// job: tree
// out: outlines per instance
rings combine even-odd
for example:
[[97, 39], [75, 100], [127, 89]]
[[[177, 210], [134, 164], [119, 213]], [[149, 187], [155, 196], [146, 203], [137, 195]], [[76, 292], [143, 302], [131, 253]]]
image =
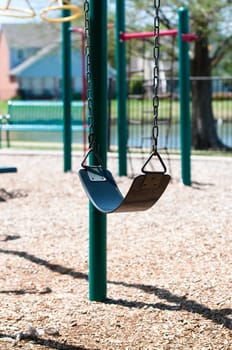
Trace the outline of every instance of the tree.
[[[223, 11], [228, 11], [231, 6], [231, 1], [209, 1], [205, 0], [201, 2], [200, 9], [198, 1], [192, 1], [194, 6], [190, 8], [192, 27], [198, 35], [198, 39], [195, 41], [193, 55], [191, 62], [191, 75], [198, 78], [193, 80], [192, 89], [192, 135], [193, 145], [195, 149], [230, 149], [222, 143], [218, 137], [216, 130], [216, 124], [214, 118], [212, 104], [212, 92], [210, 79], [212, 71], [221, 61], [225, 55], [232, 47], [232, 30], [228, 37], [222, 38], [222, 32], [220, 35], [220, 22], [223, 18], [224, 14]], [[214, 42], [215, 48], [212, 54], [209, 48], [210, 46], [210, 42]]]
[[230, 149], [222, 143], [218, 137], [216, 130], [216, 124], [214, 118], [212, 104], [212, 93], [210, 77], [213, 66], [213, 59], [217, 60], [217, 56], [213, 57], [209, 57], [209, 42], [207, 37], [203, 33], [198, 31], [198, 38], [194, 46], [194, 53], [191, 65], [191, 74], [193, 78], [195, 77], [198, 79], [193, 79], [192, 84], [192, 135], [193, 145], [195, 149]]
[[[232, 48], [232, 28], [229, 30], [229, 19], [232, 8], [232, 0], [165, 0], [161, 1], [160, 16], [162, 25], [170, 29], [177, 26], [176, 20], [178, 8], [182, 6], [187, 6], [189, 11], [191, 24], [191, 31], [198, 34], [198, 38], [192, 45], [193, 48], [191, 58], [191, 77], [199, 77], [194, 82], [192, 86], [192, 144], [195, 149], [220, 149], [231, 150], [231, 148], [223, 144], [218, 137], [212, 107], [212, 93], [210, 79], [213, 69], [221, 62], [224, 57]], [[148, 15], [152, 16], [153, 12], [150, 1], [133, 0], [135, 10], [138, 17], [139, 9], [144, 17], [144, 11]], [[209, 48], [211, 41], [215, 45], [212, 54]], [[227, 22], [226, 32], [222, 26]]]

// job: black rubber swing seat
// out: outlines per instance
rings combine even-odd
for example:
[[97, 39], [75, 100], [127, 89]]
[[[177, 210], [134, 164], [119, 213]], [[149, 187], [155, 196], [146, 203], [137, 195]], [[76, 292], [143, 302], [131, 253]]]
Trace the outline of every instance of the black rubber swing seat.
[[[106, 213], [119, 212], [142, 211], [149, 209], [157, 202], [165, 190], [170, 180], [170, 176], [164, 172], [147, 172], [142, 169], [143, 173], [135, 177], [125, 197], [121, 193], [110, 171], [105, 169], [100, 165], [95, 166], [85, 166], [79, 170], [79, 176], [83, 187], [89, 199], [96, 208], [101, 212]], [[145, 164], [147, 164], [151, 157]]]

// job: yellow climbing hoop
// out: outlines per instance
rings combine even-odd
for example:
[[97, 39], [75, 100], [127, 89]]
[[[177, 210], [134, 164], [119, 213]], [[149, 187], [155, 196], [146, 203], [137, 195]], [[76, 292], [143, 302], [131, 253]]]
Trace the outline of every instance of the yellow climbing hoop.
[[[71, 21], [78, 18], [82, 15], [82, 13], [81, 9], [74, 5], [70, 4], [71, 3], [67, 0], [63, 3], [62, 0], [51, 0], [48, 5], [48, 7], [43, 10], [40, 14], [41, 19], [47, 22], [56, 23], [66, 22]], [[71, 15], [62, 17], [53, 18], [47, 17], [47, 14], [52, 11], [56, 11], [58, 10], [69, 10], [73, 13]], [[55, 5], [52, 4], [57, 3], [58, 5], [53, 6]]]
[[25, 0], [29, 8], [28, 9], [24, 8], [10, 7], [11, 0], [8, 0], [5, 7], [2, 8], [1, 6], [0, 11], [0, 15], [17, 18], [31, 18], [35, 16], [35, 12], [30, 3], [29, 0]]

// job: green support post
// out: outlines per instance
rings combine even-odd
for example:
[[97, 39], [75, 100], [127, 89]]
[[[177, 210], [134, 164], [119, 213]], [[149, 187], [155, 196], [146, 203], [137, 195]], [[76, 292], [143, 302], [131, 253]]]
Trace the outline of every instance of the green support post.
[[119, 165], [119, 176], [127, 176], [127, 142], [128, 132], [126, 110], [127, 83], [126, 74], [126, 51], [125, 42], [120, 40], [120, 33], [125, 33], [125, 0], [117, 0], [116, 3], [116, 60], [117, 78], [116, 87], [117, 91], [118, 111], [117, 123], [118, 131], [118, 143]]
[[[72, 101], [71, 66], [71, 39], [70, 22], [63, 22], [62, 25], [62, 71], [63, 69], [62, 76], [62, 88], [63, 110], [63, 141], [64, 163], [64, 172], [70, 171], [72, 167], [71, 160], [72, 134], [71, 105]], [[63, 16], [65, 17], [70, 16], [70, 10], [63, 10]]]
[[189, 27], [188, 10], [184, 7], [179, 9], [179, 21], [178, 36], [179, 58], [179, 74], [180, 96], [180, 126], [181, 148], [181, 166], [182, 180], [184, 185], [191, 186], [191, 130], [190, 107], [190, 76], [189, 53], [189, 44], [183, 41], [182, 34], [189, 32]]
[[106, 299], [107, 287], [107, 251], [107, 246], [106, 223], [106, 215], [101, 213], [97, 211], [95, 207], [90, 203], [89, 206], [89, 301], [96, 301], [101, 302]]
[[[97, 151], [105, 167], [106, 167], [107, 149], [107, 0], [90, 0], [89, 15], [89, 33], [91, 78], [92, 96], [92, 108], [94, 123], [95, 140]], [[106, 298], [106, 238], [106, 230], [107, 224], [106, 215], [100, 212], [90, 203], [89, 206], [89, 299], [92, 301], [104, 301]], [[94, 164], [96, 161], [94, 157], [90, 157], [91, 164]]]

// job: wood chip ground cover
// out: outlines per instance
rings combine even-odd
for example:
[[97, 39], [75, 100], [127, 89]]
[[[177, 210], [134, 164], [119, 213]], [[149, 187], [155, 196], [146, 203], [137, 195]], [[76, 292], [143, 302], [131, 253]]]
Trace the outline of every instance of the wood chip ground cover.
[[[105, 303], [90, 302], [88, 296], [88, 201], [81, 187], [77, 174], [81, 158], [78, 153], [73, 156], [73, 172], [63, 173], [63, 162], [62, 155], [54, 152], [34, 154], [28, 151], [24, 154], [0, 150], [1, 165], [18, 166], [17, 174], [0, 174], [0, 209], [1, 215], [0, 238], [0, 349], [65, 349], [72, 350], [115, 349], [130, 350], [134, 349], [155, 350], [189, 349], [200, 350], [232, 350], [232, 344], [232, 176], [232, 158], [192, 157], [192, 187], [182, 186], [180, 178], [180, 159], [171, 158], [172, 182], [158, 203], [150, 210], [140, 213], [111, 214], [107, 216], [107, 299]], [[115, 176], [121, 189], [125, 193], [131, 182], [129, 178]], [[110, 155], [109, 168], [117, 174], [117, 159]], [[133, 161], [134, 169], [140, 169], [141, 161], [135, 157]]]

